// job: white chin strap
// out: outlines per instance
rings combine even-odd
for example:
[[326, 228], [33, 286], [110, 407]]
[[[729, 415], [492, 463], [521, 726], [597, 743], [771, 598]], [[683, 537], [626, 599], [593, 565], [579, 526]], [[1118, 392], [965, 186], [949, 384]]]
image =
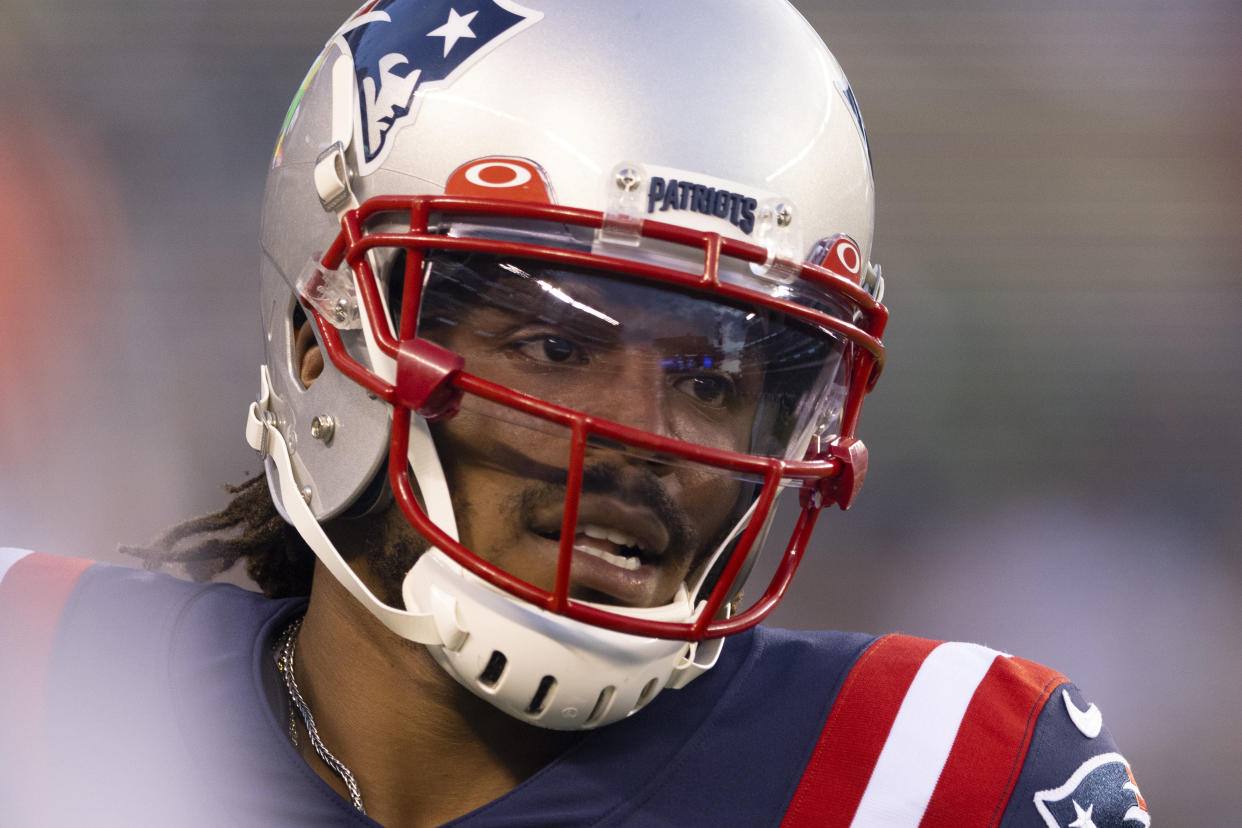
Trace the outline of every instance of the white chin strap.
[[[407, 610], [394, 608], [377, 598], [341, 556], [316, 519], [295, 476], [287, 444], [268, 408], [271, 396], [267, 367], [262, 365], [259, 400], [249, 406], [246, 431], [250, 446], [271, 459], [278, 475], [281, 505], [293, 526], [340, 584], [389, 629], [402, 638], [426, 645], [437, 662], [463, 686], [505, 712], [537, 726], [561, 730], [590, 729], [623, 719], [645, 706], [663, 687], [681, 688], [714, 665], [724, 640], [716, 639], [697, 643], [646, 637], [612, 631], [549, 612], [519, 600], [472, 574], [435, 547], [424, 553], [403, 580], [402, 591]], [[458, 536], [447, 485], [426, 421], [414, 416], [411, 423], [409, 461], [430, 519], [456, 540]], [[684, 583], [671, 603], [655, 608], [602, 607], [612, 612], [652, 620], [683, 622], [692, 620], [696, 612]]]
[[[268, 369], [265, 365], [261, 367], [259, 400], [250, 404], [246, 428], [247, 442], [260, 454], [271, 459], [278, 473], [281, 504], [289, 520], [319, 559], [345, 588], [388, 628], [401, 637], [427, 645], [437, 645], [464, 639], [466, 631], [443, 625], [445, 619], [451, 620], [451, 613], [438, 620], [436, 613], [399, 610], [381, 601], [361, 580], [340, 554], [326, 534], [301, 493], [302, 489], [294, 473], [287, 444], [268, 408], [271, 397]], [[411, 425], [411, 452], [426, 450], [417, 428]], [[448, 531], [455, 533], [455, 524], [450, 521]], [[445, 495], [447, 500], [447, 485], [442, 485]], [[430, 446], [430, 435], [426, 434], [426, 442]]]

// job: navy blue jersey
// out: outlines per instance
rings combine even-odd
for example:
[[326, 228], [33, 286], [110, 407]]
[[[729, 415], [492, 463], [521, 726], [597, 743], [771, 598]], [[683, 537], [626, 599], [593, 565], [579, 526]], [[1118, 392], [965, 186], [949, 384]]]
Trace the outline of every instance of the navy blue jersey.
[[[836, 632], [808, 633], [759, 628], [730, 638], [716, 667], [683, 689], [666, 691], [631, 719], [591, 732], [511, 792], [449, 824], [466, 828], [534, 826], [887, 826], [891, 825], [1142, 826], [1151, 824], [1130, 770], [1092, 706], [1073, 685], [1051, 670], [976, 645]], [[229, 585], [187, 583], [170, 576], [0, 549], [0, 667], [5, 689], [0, 744], [5, 744], [0, 825], [373, 825], [306, 765], [287, 738], [288, 707], [274, 660], [275, 637], [305, 605], [301, 600], [274, 601]]]

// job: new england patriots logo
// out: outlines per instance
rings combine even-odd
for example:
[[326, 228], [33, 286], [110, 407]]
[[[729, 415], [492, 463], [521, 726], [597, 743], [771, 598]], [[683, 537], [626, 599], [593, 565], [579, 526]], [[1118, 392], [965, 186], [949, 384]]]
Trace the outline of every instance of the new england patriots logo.
[[1096, 828], [1100, 826], [1126, 825], [1135, 828], [1148, 828], [1151, 822], [1147, 807], [1128, 764], [1119, 753], [1105, 753], [1085, 761], [1066, 782], [1056, 789], [1038, 792], [1034, 797], [1036, 808], [1050, 828]]
[[418, 114], [415, 92], [447, 85], [469, 65], [508, 38], [541, 19], [542, 14], [507, 0], [374, 0], [361, 8], [337, 33], [353, 58], [357, 94], [360, 168], [365, 173], [375, 168], [381, 161], [395, 133]]

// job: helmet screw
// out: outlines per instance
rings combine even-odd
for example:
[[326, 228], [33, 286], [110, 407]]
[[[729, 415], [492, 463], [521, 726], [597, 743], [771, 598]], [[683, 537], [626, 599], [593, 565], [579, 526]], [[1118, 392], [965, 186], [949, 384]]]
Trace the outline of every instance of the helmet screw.
[[310, 424], [310, 433], [313, 438], [322, 442], [327, 443], [331, 441], [335, 428], [335, 422], [331, 415], [325, 414], [321, 414], [313, 418]]
[[776, 207], [776, 216], [777, 224], [781, 227], [787, 227], [791, 224], [793, 217], [793, 212], [790, 206], [785, 204], [778, 204]]
[[339, 298], [334, 305], [333, 314], [335, 320], [339, 325], [348, 322], [350, 306], [349, 300], [345, 298]]
[[307, 486], [301, 489], [301, 495], [305, 502], [309, 504], [312, 498], [313, 492], [310, 486]]
[[634, 191], [638, 186], [641, 180], [636, 170], [629, 168], [625, 168], [617, 172], [616, 179], [616, 183], [619, 189], [627, 191]]

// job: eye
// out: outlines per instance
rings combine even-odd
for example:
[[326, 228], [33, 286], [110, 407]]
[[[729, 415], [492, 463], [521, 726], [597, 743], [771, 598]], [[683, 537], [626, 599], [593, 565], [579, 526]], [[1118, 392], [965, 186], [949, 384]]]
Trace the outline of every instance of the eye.
[[731, 380], [723, 376], [715, 374], [702, 374], [680, 378], [674, 384], [675, 388], [691, 396], [698, 402], [708, 407], [723, 407], [728, 404], [734, 393], [734, 386]]
[[541, 334], [524, 338], [515, 344], [515, 350], [526, 358], [542, 363], [584, 363], [586, 359], [579, 346], [569, 339], [551, 334]]

